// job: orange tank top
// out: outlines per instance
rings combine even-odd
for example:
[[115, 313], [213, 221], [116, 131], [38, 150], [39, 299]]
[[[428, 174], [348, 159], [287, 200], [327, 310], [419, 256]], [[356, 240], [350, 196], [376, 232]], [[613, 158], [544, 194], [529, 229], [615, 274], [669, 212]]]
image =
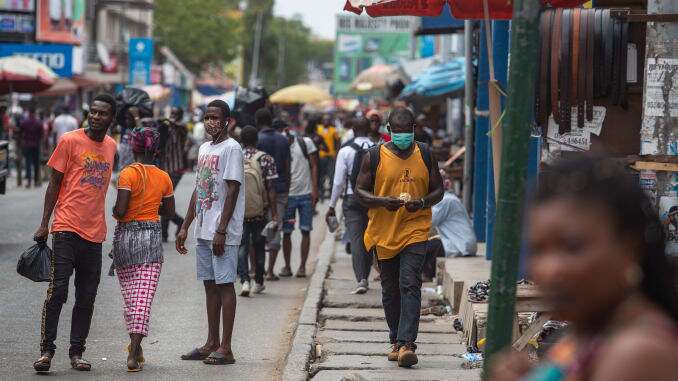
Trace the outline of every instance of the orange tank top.
[[[376, 247], [377, 257], [381, 260], [393, 258], [408, 245], [427, 241], [428, 239], [432, 216], [430, 207], [410, 214], [403, 206], [395, 212], [380, 207], [370, 209], [368, 213], [369, 221], [364, 237], [365, 247], [370, 250]], [[382, 145], [380, 149], [380, 160], [374, 181], [374, 195], [381, 197], [392, 197], [399, 198], [403, 195], [408, 194], [411, 200], [419, 200], [429, 193], [429, 172], [418, 146], [415, 144], [414, 149], [410, 156], [404, 160]]]

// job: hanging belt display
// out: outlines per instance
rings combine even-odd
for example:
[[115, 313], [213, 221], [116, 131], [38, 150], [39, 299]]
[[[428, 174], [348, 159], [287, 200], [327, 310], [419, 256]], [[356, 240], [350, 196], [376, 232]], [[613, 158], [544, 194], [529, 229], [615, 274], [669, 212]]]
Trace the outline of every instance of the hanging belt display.
[[[542, 13], [540, 23], [541, 49], [539, 61], [539, 83], [536, 87], [535, 108], [535, 120], [544, 127], [548, 122], [549, 110], [558, 126], [561, 134], [570, 130], [573, 121], [578, 128], [583, 128], [587, 121], [593, 121], [593, 103], [595, 98], [607, 97], [613, 105], [618, 105], [625, 109], [628, 109], [626, 74], [627, 70], [628, 20], [624, 17], [613, 15], [610, 10], [571, 8], [547, 9]], [[576, 106], [576, 116], [571, 114]]]

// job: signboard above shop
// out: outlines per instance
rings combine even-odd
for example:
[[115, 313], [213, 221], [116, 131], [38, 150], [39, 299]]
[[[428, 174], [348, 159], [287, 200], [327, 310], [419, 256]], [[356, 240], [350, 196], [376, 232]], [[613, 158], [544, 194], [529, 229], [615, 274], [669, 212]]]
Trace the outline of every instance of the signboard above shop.
[[0, 57], [19, 55], [27, 56], [35, 59], [50, 67], [59, 77], [66, 78], [70, 78], [75, 74], [82, 74], [83, 64], [81, 55], [83, 50], [75, 46], [63, 44], [22, 44], [0, 43]]
[[151, 74], [153, 57], [154, 53], [153, 42], [152, 38], [131, 38], [129, 41], [129, 45], [128, 49], [129, 53], [129, 85], [147, 85], [151, 84]]
[[37, 2], [36, 19], [36, 41], [60, 43], [80, 45], [83, 41], [85, 25], [84, 19], [85, 13], [85, 0], [59, 1], [61, 0], [34, 0]]
[[23, 12], [33, 12], [35, 9], [35, 0], [0, 0], [0, 10], [8, 11]]
[[419, 21], [417, 17], [401, 16], [403, 17], [373, 18], [366, 16], [361, 16], [350, 14], [341, 14], [337, 16], [337, 32], [343, 33], [386, 32], [414, 32], [419, 26]]

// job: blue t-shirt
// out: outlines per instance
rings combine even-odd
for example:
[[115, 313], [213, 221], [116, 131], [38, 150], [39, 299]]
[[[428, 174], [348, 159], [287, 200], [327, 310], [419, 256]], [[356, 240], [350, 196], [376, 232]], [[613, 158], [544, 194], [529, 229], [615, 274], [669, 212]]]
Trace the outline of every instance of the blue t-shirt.
[[279, 175], [277, 179], [273, 180], [276, 192], [279, 193], [286, 193], [289, 188], [289, 180], [287, 172], [285, 170], [285, 163], [289, 163], [290, 159], [290, 147], [288, 139], [281, 133], [269, 127], [263, 129], [259, 132], [258, 139], [257, 149], [263, 151], [272, 156], [275, 161], [277, 171]]

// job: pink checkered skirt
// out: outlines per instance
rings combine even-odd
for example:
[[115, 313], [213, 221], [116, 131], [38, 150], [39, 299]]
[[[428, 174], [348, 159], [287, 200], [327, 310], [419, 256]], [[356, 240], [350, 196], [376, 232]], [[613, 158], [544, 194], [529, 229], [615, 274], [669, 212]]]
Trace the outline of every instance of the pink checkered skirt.
[[132, 265], [116, 269], [117, 276], [119, 281], [124, 302], [124, 309], [123, 313], [129, 334], [137, 333], [147, 337], [149, 327], [151, 307], [158, 283], [162, 265], [162, 263], [147, 263]]

